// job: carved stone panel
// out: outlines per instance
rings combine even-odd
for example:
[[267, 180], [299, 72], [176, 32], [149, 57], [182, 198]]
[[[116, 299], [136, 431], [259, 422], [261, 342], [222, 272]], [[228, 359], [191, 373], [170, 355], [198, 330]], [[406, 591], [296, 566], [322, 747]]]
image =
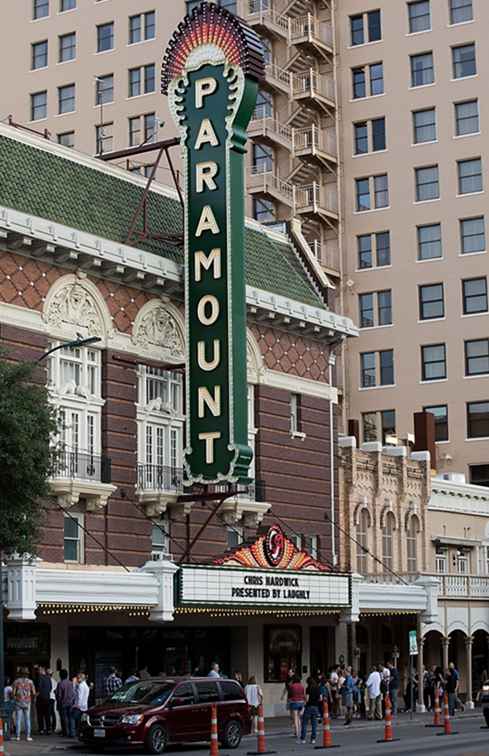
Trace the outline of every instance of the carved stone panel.
[[184, 360], [185, 347], [182, 332], [175, 316], [164, 304], [159, 303], [150, 307], [146, 305], [139, 314], [134, 325], [132, 343], [143, 350], [148, 351], [158, 349], [160, 356], [166, 357], [171, 360], [180, 361]]

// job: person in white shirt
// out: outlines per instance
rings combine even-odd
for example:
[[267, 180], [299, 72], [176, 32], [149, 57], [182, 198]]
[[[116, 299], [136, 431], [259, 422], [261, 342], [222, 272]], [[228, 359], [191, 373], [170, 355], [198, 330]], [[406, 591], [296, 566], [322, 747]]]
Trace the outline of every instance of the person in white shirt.
[[377, 719], [382, 719], [382, 699], [380, 687], [381, 683], [381, 676], [374, 665], [366, 682], [366, 684], [368, 695], [369, 708], [368, 715], [368, 720]]
[[83, 673], [79, 673], [77, 677], [76, 695], [75, 702], [70, 713], [70, 737], [77, 737], [80, 720], [83, 713], [87, 711], [88, 707], [88, 701], [90, 689], [86, 681], [86, 675]]
[[253, 733], [256, 734], [257, 732], [258, 707], [263, 703], [263, 693], [260, 687], [257, 685], [255, 676], [251, 676], [244, 690], [247, 701], [250, 708], [250, 712], [252, 717], [253, 729]]
[[207, 676], [209, 677], [216, 678], [221, 678], [219, 664], [216, 662], [212, 662], [210, 670]]

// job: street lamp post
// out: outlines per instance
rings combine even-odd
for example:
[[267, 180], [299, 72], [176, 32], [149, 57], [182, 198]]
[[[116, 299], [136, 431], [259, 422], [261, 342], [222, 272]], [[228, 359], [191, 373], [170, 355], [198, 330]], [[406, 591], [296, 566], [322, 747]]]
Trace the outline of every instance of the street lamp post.
[[[5, 545], [0, 542], [0, 732], [3, 732], [4, 706], [5, 668], [5, 643], [4, 620], [4, 611], [5, 607], [3, 585], [3, 561]], [[70, 347], [74, 348], [94, 344], [101, 341], [101, 337], [90, 337], [84, 338], [80, 337], [78, 339], [60, 344], [50, 349], [38, 358], [37, 363], [41, 362], [54, 352], [65, 347]]]

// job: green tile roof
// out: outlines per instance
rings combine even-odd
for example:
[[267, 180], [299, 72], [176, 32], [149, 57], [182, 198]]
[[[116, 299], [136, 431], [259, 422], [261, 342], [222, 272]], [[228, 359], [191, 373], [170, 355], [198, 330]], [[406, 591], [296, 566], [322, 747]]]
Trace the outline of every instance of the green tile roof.
[[[115, 174], [82, 164], [61, 155], [0, 134], [0, 205], [59, 223], [63, 225], [117, 242], [125, 243], [131, 220], [144, 192], [142, 187]], [[316, 292], [302, 266], [293, 247], [255, 229], [246, 228], [246, 277], [249, 285], [314, 306], [324, 308], [324, 304]], [[147, 206], [148, 225], [153, 234], [168, 235], [179, 233], [182, 226], [182, 213], [179, 201], [151, 190]], [[178, 263], [182, 262], [182, 250], [161, 241], [148, 240], [137, 244], [138, 248], [163, 256]]]

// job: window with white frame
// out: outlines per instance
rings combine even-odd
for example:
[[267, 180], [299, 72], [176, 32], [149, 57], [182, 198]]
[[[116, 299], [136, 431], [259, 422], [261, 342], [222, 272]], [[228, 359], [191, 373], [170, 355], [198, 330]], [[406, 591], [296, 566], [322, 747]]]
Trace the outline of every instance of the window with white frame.
[[140, 366], [138, 385], [138, 441], [139, 487], [172, 490], [177, 486], [182, 465], [183, 433], [183, 416], [182, 399], [183, 387], [181, 374], [177, 371], [147, 366]]
[[64, 562], [83, 563], [84, 559], [83, 519], [83, 515], [78, 513], [69, 513], [64, 516]]
[[439, 574], [446, 574], [448, 571], [448, 548], [445, 546], [438, 546], [436, 550], [435, 561], [436, 572]]
[[162, 514], [158, 522], [154, 522], [152, 528], [151, 535], [152, 553], [151, 551], [152, 560], [156, 561], [168, 557], [170, 552], [170, 522], [168, 514]]
[[358, 523], [356, 529], [357, 553], [357, 572], [361, 575], [367, 574], [368, 558], [368, 531], [370, 518], [367, 509], [363, 509], [359, 514]]
[[407, 561], [407, 569], [408, 573], [413, 574], [417, 572], [418, 568], [418, 535], [420, 528], [418, 518], [412, 515], [406, 528]]
[[385, 516], [382, 532], [382, 559], [384, 567], [390, 572], [393, 568], [393, 542], [395, 526], [395, 518], [393, 512], [387, 512]]
[[237, 548], [243, 541], [243, 529], [239, 526], [233, 525], [232, 527], [230, 526], [227, 527], [227, 548], [230, 550]]
[[86, 347], [72, 347], [66, 346], [51, 354], [48, 365], [48, 387], [51, 400], [58, 408], [58, 417], [60, 454], [71, 457], [86, 454], [90, 457], [101, 454], [101, 410], [103, 405], [101, 379], [101, 351]]

